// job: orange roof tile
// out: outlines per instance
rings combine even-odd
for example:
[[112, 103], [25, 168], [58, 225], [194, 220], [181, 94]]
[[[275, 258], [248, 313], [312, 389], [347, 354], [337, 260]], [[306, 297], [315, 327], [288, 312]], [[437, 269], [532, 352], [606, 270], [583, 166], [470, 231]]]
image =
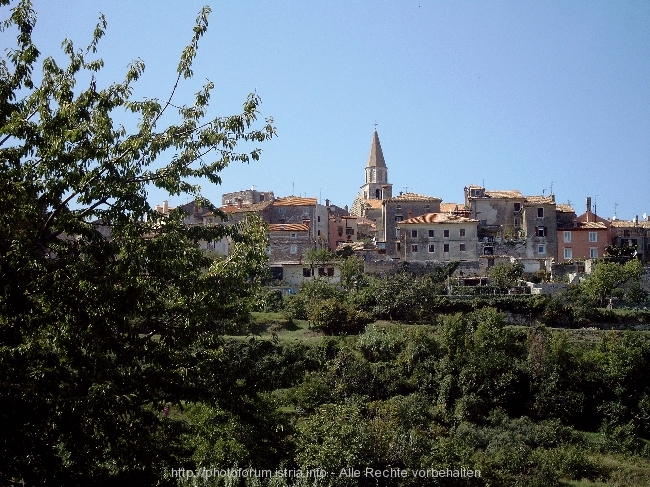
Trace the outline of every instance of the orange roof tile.
[[304, 231], [309, 231], [309, 226], [304, 224], [269, 224], [268, 227], [269, 231], [289, 231], [293, 232]]
[[491, 198], [524, 198], [520, 191], [516, 190], [485, 190], [485, 196]]
[[374, 209], [380, 209], [382, 206], [382, 201], [384, 200], [376, 199], [366, 199], [365, 198], [364, 203]]
[[557, 204], [556, 207], [556, 211], [563, 212], [571, 213], [576, 211], [570, 205], [566, 204]]
[[607, 227], [604, 223], [600, 222], [576, 222], [577, 227], [576, 228], [577, 230], [584, 229], [607, 229]]
[[317, 203], [317, 198], [307, 198], [292, 196], [281, 198], [276, 198], [273, 202], [273, 206], [315, 206]]
[[440, 212], [447, 213], [457, 211], [461, 211], [465, 210], [465, 206], [464, 204], [452, 203], [441, 203], [440, 206]]
[[525, 199], [524, 205], [528, 205], [549, 204], [555, 204], [555, 200], [553, 195], [547, 196], [535, 195], [537, 196], [526, 196]]
[[409, 201], [416, 202], [438, 202], [443, 201], [439, 198], [433, 197], [408, 192], [406, 193], [392, 197], [387, 201], [394, 202], [405, 202]]
[[398, 223], [398, 225], [403, 224], [413, 224], [436, 223], [478, 223], [478, 220], [472, 219], [465, 217], [447, 213], [430, 213], [420, 216], [411, 218]]

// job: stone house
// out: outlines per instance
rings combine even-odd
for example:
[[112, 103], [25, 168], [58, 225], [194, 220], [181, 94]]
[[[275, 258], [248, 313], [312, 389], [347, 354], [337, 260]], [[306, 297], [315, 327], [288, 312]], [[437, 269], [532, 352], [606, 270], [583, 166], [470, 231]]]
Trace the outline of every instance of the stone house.
[[611, 243], [620, 246], [636, 246], [637, 256], [644, 263], [650, 261], [650, 222], [648, 219], [644, 220], [639, 220], [638, 216], [631, 220], [612, 220], [611, 225], [612, 239]]
[[554, 259], [557, 255], [557, 234], [556, 205], [554, 195], [546, 196], [524, 196], [517, 190], [486, 191], [482, 186], [473, 185], [465, 188], [465, 204], [470, 218], [478, 220], [479, 255], [502, 255], [544, 263], [550, 258]]
[[267, 252], [269, 257], [269, 266], [287, 264], [301, 264], [307, 251], [313, 249], [309, 225], [305, 224], [291, 224], [268, 224], [268, 236], [269, 240]]
[[236, 192], [226, 193], [222, 195], [222, 205], [227, 206], [231, 205], [236, 207], [238, 204], [251, 205], [263, 202], [271, 201], [274, 199], [274, 195], [273, 191], [263, 192], [258, 191], [253, 188], [247, 190], [243, 190]]
[[382, 201], [382, 212], [381, 216], [377, 221], [377, 243], [380, 251], [385, 251], [386, 255], [393, 258], [399, 258], [403, 257], [404, 253], [401, 247], [402, 242], [401, 235], [398, 223], [411, 218], [432, 213], [440, 213], [440, 205], [442, 200], [438, 198], [426, 196], [414, 193], [400, 193], [399, 195]]
[[407, 219], [397, 223], [402, 238], [401, 255], [406, 261], [424, 262], [429, 261], [437, 262], [458, 261], [478, 261], [477, 246], [478, 242], [477, 235], [478, 220], [451, 213], [427, 213], [427, 214]]
[[292, 196], [281, 198], [276, 198], [272, 203], [267, 221], [272, 224], [306, 224], [309, 228], [309, 238], [314, 248], [328, 248], [328, 230], [329, 216], [327, 206], [318, 204], [316, 198], [312, 198]]
[[331, 251], [336, 251], [337, 247], [345, 243], [352, 243], [357, 241], [358, 237], [357, 217], [351, 216], [341, 216], [338, 215], [329, 217], [329, 247]]

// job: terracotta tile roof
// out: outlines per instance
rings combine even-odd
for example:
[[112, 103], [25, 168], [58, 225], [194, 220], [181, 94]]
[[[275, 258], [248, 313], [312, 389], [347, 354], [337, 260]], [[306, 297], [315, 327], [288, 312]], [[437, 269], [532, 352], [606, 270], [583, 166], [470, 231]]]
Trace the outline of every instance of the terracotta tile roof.
[[464, 204], [452, 203], [441, 203], [440, 206], [440, 212], [444, 213], [448, 213], [456, 211], [461, 211], [465, 210], [465, 206]]
[[516, 190], [485, 190], [485, 196], [489, 198], [524, 198], [520, 191]]
[[369, 206], [374, 209], [380, 209], [382, 206], [382, 200], [378, 199], [366, 199], [362, 201], [364, 202], [363, 203]]
[[604, 223], [600, 222], [576, 222], [577, 226], [577, 229], [607, 229], [607, 227]]
[[376, 227], [376, 225], [374, 221], [366, 218], [358, 217], [357, 220], [357, 225], [369, 225], [372, 227]]
[[640, 219], [637, 224], [632, 220], [612, 220], [611, 226], [619, 228], [635, 228], [633, 227], [639, 228], [650, 229], [650, 221], [646, 221]]
[[538, 196], [525, 196], [524, 206], [528, 205], [551, 204], [555, 203], [553, 195], [547, 197], [538, 195]]
[[231, 205], [221, 206], [220, 210], [226, 213], [233, 213], [254, 212], [261, 211], [270, 205], [271, 201], [262, 202], [253, 204], [245, 204], [240, 208], [239, 206]]
[[561, 212], [572, 213], [576, 211], [570, 205], [566, 204], [557, 204], [556, 207], [556, 211]]
[[307, 198], [292, 196], [281, 198], [276, 198], [273, 202], [273, 206], [315, 206], [317, 203], [317, 198]]
[[398, 223], [398, 225], [403, 224], [413, 224], [436, 223], [478, 223], [478, 220], [472, 219], [465, 217], [447, 213], [430, 213], [420, 216], [411, 218]]
[[309, 231], [309, 226], [304, 224], [269, 224], [268, 227], [269, 231], [289, 231], [293, 232], [304, 231]]
[[393, 197], [386, 201], [395, 202], [439, 202], [443, 201], [439, 198], [422, 195], [408, 192], [403, 194]]

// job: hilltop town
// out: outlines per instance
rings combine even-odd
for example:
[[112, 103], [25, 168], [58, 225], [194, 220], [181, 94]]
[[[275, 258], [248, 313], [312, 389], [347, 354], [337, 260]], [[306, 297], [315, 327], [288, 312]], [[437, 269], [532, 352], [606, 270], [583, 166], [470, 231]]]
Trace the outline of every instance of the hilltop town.
[[[254, 188], [223, 194], [220, 210], [229, 217], [225, 224], [238, 223], [255, 214], [268, 225], [268, 248], [269, 264], [274, 278], [290, 286], [298, 286], [307, 279], [320, 276], [337, 281], [339, 275], [334, 261], [315, 270], [305, 265], [305, 258], [310, 251], [324, 249], [334, 252], [346, 246], [364, 261], [368, 270], [385, 269], [403, 262], [431, 265], [458, 262], [456, 274], [469, 283], [481, 283], [490, 267], [502, 263], [520, 263], [526, 273], [549, 277], [573, 271], [575, 276], [585, 271], [585, 262], [605, 257], [608, 245], [627, 249], [629, 254], [646, 264], [650, 255], [650, 222], [646, 215], [629, 220], [608, 219], [597, 215], [588, 195], [581, 210], [556, 202], [555, 194], [525, 195], [515, 189], [489, 189], [472, 183], [462, 189], [462, 200], [455, 202], [444, 202], [438, 197], [407, 192], [394, 193], [377, 130], [372, 135], [370, 151], [364, 170], [364, 181], [351, 206], [338, 206], [327, 199], [322, 203], [318, 198], [293, 196], [276, 197], [273, 191], [259, 191]], [[187, 214], [186, 223], [209, 225], [222, 223], [222, 218], [191, 202], [182, 207]], [[217, 242], [201, 242], [204, 249], [228, 256], [232, 242], [225, 238]], [[157, 212], [168, 213], [172, 209], [165, 203], [156, 206]]]

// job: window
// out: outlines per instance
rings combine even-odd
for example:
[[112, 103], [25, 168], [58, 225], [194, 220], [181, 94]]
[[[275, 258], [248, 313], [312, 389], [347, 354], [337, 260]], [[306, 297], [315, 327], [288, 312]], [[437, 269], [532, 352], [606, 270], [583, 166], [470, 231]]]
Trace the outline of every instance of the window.
[[401, 205], [397, 204], [399, 205], [396, 205], [396, 211], [401, 211], [402, 209]]
[[416, 244], [412, 244], [411, 247], [411, 252], [416, 253], [418, 252], [418, 245]]
[[317, 222], [320, 222], [321, 220], [320, 214], [318, 217], [317, 215]]
[[545, 254], [546, 252], [546, 246], [542, 244], [540, 245], [538, 245], [538, 253], [541, 254]]
[[303, 215], [305, 216], [309, 215], [309, 208], [307, 207], [303, 207]]
[[564, 251], [564, 258], [565, 260], [569, 260], [572, 259], [572, 249], [570, 248], [565, 248]]
[[297, 245], [294, 244], [290, 246], [290, 253], [292, 254], [296, 254], [297, 252]]
[[589, 242], [597, 242], [597, 232], [589, 232]]
[[401, 236], [401, 230], [400, 228], [396, 228], [396, 238], [400, 238]]
[[375, 193], [376, 199], [382, 199], [381, 192], [381, 190], [380, 189], [376, 189]]
[[291, 233], [291, 238], [296, 238], [297, 236], [297, 234], [295, 233]]
[[333, 277], [334, 275], [334, 268], [330, 267], [328, 268], [327, 269], [327, 276], [329, 277]]
[[520, 226], [520, 222], [519, 218], [514, 218], [514, 225], [515, 227], [519, 227]]
[[413, 238], [417, 238], [418, 234], [418, 231], [416, 230], [411, 230], [411, 237]]
[[381, 250], [385, 250], [386, 248], [386, 243], [384, 242], [378, 242], [378, 249]]
[[545, 227], [541, 226], [537, 227], [537, 236], [540, 237], [544, 237], [545, 235]]
[[594, 259], [597, 258], [598, 258], [598, 249], [596, 248], [590, 248], [590, 258]]
[[543, 218], [544, 216], [544, 209], [542, 206], [541, 208], [537, 208], [537, 217], [539, 218]]
[[399, 215], [395, 217], [395, 221], [398, 222], [403, 221], [403, 216]]
[[449, 244], [444, 244], [443, 248], [443, 252], [444, 252], [448, 253], [449, 251]]
[[428, 203], [424, 208], [426, 212], [429, 212], [430, 210], [430, 206]]
[[352, 228], [346, 228], [346, 235], [354, 235], [354, 229]]
[[398, 253], [401, 252], [401, 244], [402, 243], [398, 242], [396, 244], [396, 250]]
[[466, 235], [466, 230], [464, 229], [460, 229], [459, 232], [459, 236], [461, 237], [465, 237]]
[[321, 267], [318, 268], [318, 273], [319, 277], [325, 277], [326, 275], [326, 269]]
[[564, 243], [571, 243], [572, 233], [571, 231], [564, 231], [563, 234]]
[[449, 237], [450, 233], [451, 232], [447, 229], [443, 230], [443, 236], [447, 238]]
[[428, 252], [430, 253], [434, 253], [435, 251], [435, 245], [433, 244], [429, 244], [428, 247]]
[[434, 238], [434, 231], [435, 230], [431, 229], [429, 230], [428, 231], [428, 237], [430, 238]]
[[281, 206], [278, 210], [278, 211], [280, 215], [284, 215], [286, 211], [286, 208], [282, 207]]
[[516, 202], [515, 204], [514, 202], [514, 210], [515, 212], [519, 212], [521, 209], [521, 203]]
[[466, 252], [466, 244], [464, 243], [460, 243], [460, 249], [459, 247], [460, 252]]
[[309, 268], [303, 268], [303, 277], [310, 277], [312, 276], [311, 269]]

